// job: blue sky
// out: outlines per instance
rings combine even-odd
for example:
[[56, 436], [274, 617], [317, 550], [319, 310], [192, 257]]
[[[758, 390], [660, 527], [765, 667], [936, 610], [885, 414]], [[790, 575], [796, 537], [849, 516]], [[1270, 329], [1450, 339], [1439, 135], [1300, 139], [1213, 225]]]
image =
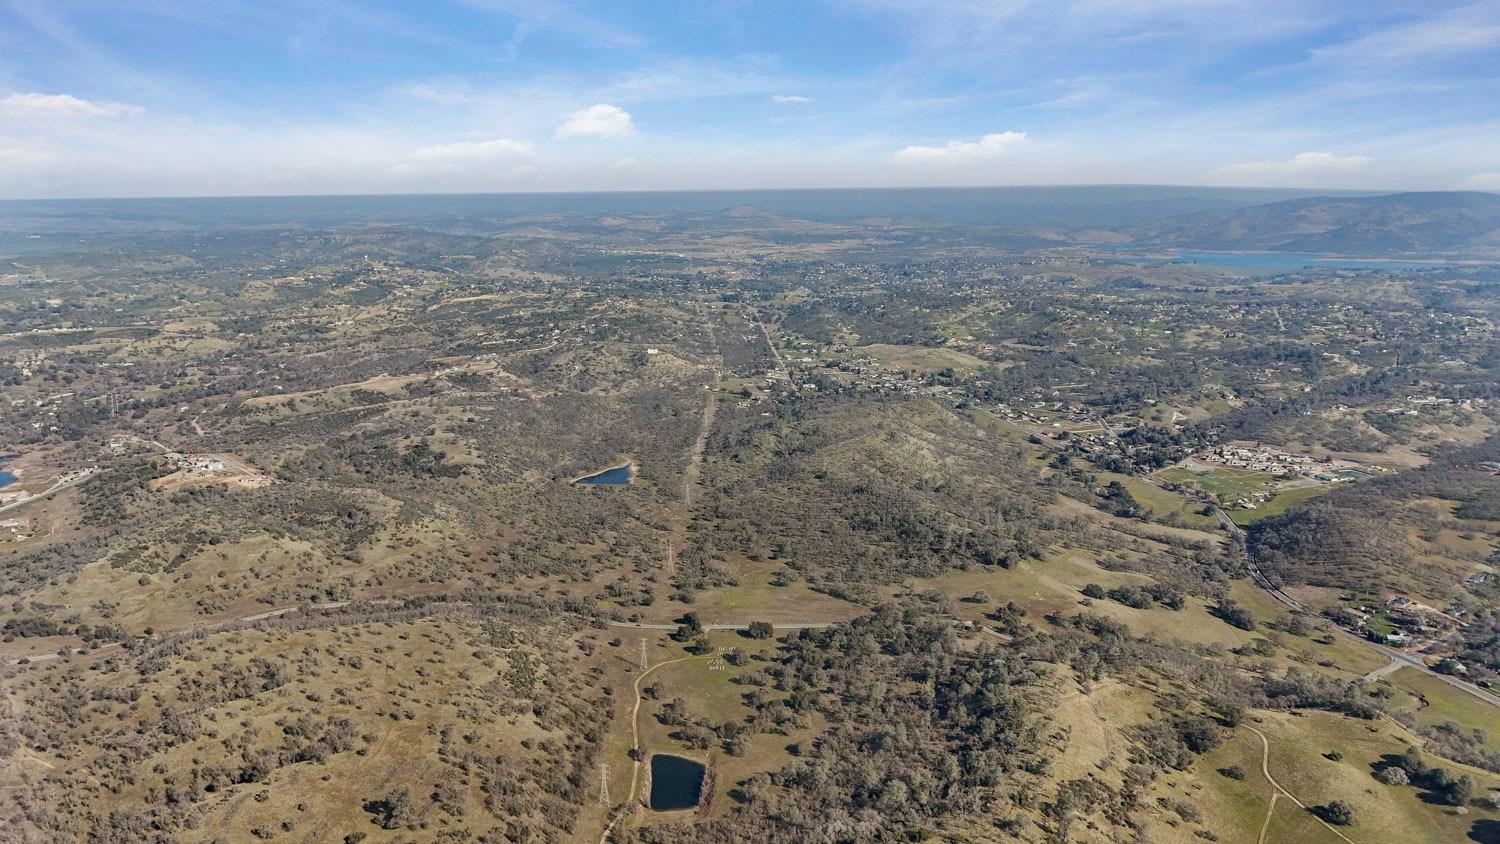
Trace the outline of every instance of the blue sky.
[[425, 3], [330, 0], [0, 0], [0, 197], [361, 193], [921, 185], [1150, 183], [1411, 189], [1500, 188], [1500, 3], [1274, 0], [878, 0], [575, 2], [571, 0], [429, 0]]

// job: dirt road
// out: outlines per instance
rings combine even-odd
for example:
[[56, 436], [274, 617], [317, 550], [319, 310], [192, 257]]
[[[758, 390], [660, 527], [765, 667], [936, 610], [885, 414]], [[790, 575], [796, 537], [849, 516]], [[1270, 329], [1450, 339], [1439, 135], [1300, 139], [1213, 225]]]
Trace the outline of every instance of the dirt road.
[[[1246, 728], [1259, 737], [1262, 745], [1262, 754], [1261, 767], [1264, 778], [1280, 795], [1285, 797], [1304, 810], [1309, 809], [1306, 805], [1273, 778], [1269, 768], [1269, 742], [1264, 733], [1254, 727], [1246, 725]], [[1274, 811], [1277, 795], [1273, 793], [1266, 819], [1262, 827], [1260, 840], [1264, 842], [1266, 832], [1269, 827], [1271, 815]], [[1320, 823], [1336, 836], [1348, 844], [1356, 844], [1336, 828], [1318, 816], [1317, 819]]]
[[[292, 606], [249, 615], [219, 620], [197, 628], [191, 628], [188, 632], [203, 630], [229, 625], [257, 621], [276, 617], [303, 610], [303, 606]], [[61, 654], [51, 653], [28, 657], [24, 657], [8, 660], [8, 665], [31, 664], [58, 659]], [[313, 605], [307, 608], [312, 610], [335, 609], [349, 605], [351, 601], [341, 601]], [[119, 642], [112, 642], [95, 649], [78, 649], [81, 653], [86, 654], [121, 646]]]
[[636, 794], [640, 777], [641, 761], [637, 752], [640, 746], [639, 738], [638, 719], [642, 698], [642, 683], [648, 676], [661, 667], [697, 658], [699, 656], [686, 656], [660, 662], [652, 665], [638, 675], [633, 683], [634, 701], [630, 718], [630, 739], [632, 754], [632, 767], [630, 788], [625, 802], [606, 826], [600, 837], [600, 844], [606, 844], [610, 835], [619, 822], [628, 816], [635, 815], [638, 804]]

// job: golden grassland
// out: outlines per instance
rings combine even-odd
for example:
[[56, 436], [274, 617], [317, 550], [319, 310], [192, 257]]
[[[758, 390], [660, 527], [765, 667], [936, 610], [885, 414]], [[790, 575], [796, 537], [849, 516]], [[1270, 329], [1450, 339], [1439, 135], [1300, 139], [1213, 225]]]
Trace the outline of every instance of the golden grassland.
[[1194, 485], [1223, 500], [1232, 500], [1267, 489], [1267, 483], [1275, 478], [1269, 473], [1233, 468], [1216, 468], [1203, 471], [1196, 471], [1184, 468], [1169, 468], [1157, 472], [1157, 476], [1169, 481]]
[[[1268, 712], [1255, 710], [1223, 745], [1199, 758], [1188, 772], [1166, 776], [1157, 792], [1161, 796], [1190, 801], [1202, 811], [1206, 824], [1227, 844], [1294, 841], [1339, 843], [1340, 839], [1283, 794], [1271, 805], [1275, 789], [1262, 774], [1262, 743], [1250, 728], [1264, 732], [1270, 748], [1267, 766], [1274, 780], [1309, 807], [1340, 799], [1354, 807], [1355, 824], [1339, 830], [1355, 842], [1398, 841], [1441, 843], [1466, 840], [1474, 825], [1500, 817], [1495, 811], [1469, 807], [1463, 813], [1423, 800], [1419, 789], [1409, 786], [1386, 786], [1373, 778], [1374, 766], [1385, 757], [1401, 754], [1408, 745], [1421, 743], [1419, 738], [1389, 719], [1368, 721], [1317, 711]], [[1162, 823], [1151, 830], [1156, 839], [1166, 842], [1198, 841], [1186, 824], [1167, 824], [1164, 811]], [[1479, 793], [1500, 786], [1496, 775], [1441, 760], [1431, 760], [1457, 773], [1468, 773], [1480, 786]], [[1247, 774], [1241, 781], [1218, 772], [1236, 766]]]
[[1385, 681], [1407, 695], [1395, 705], [1410, 713], [1419, 724], [1432, 726], [1452, 721], [1467, 730], [1484, 730], [1485, 744], [1490, 750], [1500, 751], [1500, 710], [1436, 678], [1409, 668], [1402, 668], [1389, 676]]

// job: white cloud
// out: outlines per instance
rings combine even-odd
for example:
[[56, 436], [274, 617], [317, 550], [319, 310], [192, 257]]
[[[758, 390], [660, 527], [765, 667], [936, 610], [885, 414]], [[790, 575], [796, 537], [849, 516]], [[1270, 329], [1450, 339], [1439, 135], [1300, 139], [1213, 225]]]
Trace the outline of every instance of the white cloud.
[[1012, 146], [1026, 140], [1027, 136], [1024, 132], [1007, 131], [987, 134], [977, 141], [953, 140], [940, 147], [916, 145], [910, 145], [896, 152], [893, 157], [896, 161], [904, 163], [964, 163], [998, 156], [1004, 153]]
[[630, 114], [617, 106], [606, 104], [597, 104], [568, 115], [562, 124], [557, 127], [555, 135], [560, 138], [587, 136], [606, 138], [618, 138], [628, 136], [636, 131]]
[[634, 157], [630, 156], [626, 156], [618, 159], [611, 163], [610, 167], [618, 170], [635, 169], [640, 166], [640, 162]]
[[1461, 182], [1459, 186], [1462, 189], [1488, 191], [1500, 191], [1500, 171], [1488, 171], [1477, 173]]
[[813, 98], [799, 95], [771, 95], [771, 101], [780, 104], [801, 104], [811, 102]]
[[535, 147], [531, 143], [501, 138], [481, 141], [448, 143], [419, 148], [413, 152], [413, 157], [426, 160], [443, 160], [447, 161], [468, 160], [484, 160], [488, 159], [530, 156], [535, 153]]
[[138, 114], [143, 111], [142, 107], [120, 103], [91, 101], [64, 94], [13, 93], [0, 100], [0, 112], [5, 112], [50, 117], [115, 117]]
[[1322, 178], [1352, 174], [1361, 171], [1375, 159], [1363, 154], [1342, 155], [1326, 152], [1310, 151], [1298, 154], [1284, 161], [1250, 161], [1231, 164], [1215, 169], [1211, 176], [1217, 179], [1257, 184], [1294, 183], [1311, 178]]

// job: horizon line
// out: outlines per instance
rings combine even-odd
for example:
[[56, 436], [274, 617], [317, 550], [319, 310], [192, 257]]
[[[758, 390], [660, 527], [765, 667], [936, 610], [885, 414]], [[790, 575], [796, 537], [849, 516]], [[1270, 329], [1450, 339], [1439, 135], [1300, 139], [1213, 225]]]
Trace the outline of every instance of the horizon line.
[[1461, 188], [1416, 190], [1406, 189], [1203, 185], [1123, 182], [1118, 183], [888, 186], [776, 187], [682, 188], [512, 191], [354, 193], [258, 194], [181, 194], [38, 197], [0, 197], [0, 203], [36, 203], [45, 202], [276, 199], [394, 198], [413, 197], [556, 196], [592, 196], [666, 194], [842, 192], [902, 191], [969, 191], [1045, 189], [1052, 190], [1113, 188], [1159, 188], [1189, 190], [1222, 190], [1256, 192], [1300, 192], [1329, 195], [1368, 196], [1420, 193], [1478, 193], [1493, 194], [1498, 192], [1472, 188]]

